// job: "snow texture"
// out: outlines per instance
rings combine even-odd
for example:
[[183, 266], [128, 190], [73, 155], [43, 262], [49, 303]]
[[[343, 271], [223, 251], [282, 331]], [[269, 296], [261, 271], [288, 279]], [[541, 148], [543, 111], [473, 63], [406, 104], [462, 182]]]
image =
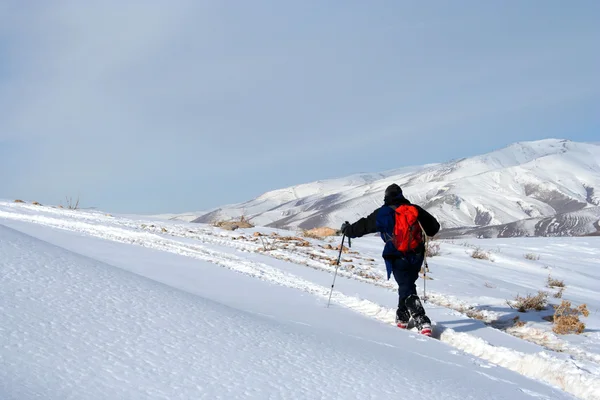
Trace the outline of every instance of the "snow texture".
[[[525, 260], [521, 252], [538, 251], [542, 260], [554, 260], [553, 276], [566, 279], [574, 301], [589, 301], [590, 309], [599, 307], [594, 295], [599, 277], [594, 268], [600, 256], [600, 243], [595, 237], [579, 243], [578, 251], [585, 251], [576, 264], [562, 264], [565, 248], [575, 244], [562, 239], [539, 239], [519, 248], [517, 242], [485, 241], [486, 246], [506, 246], [484, 267], [468, 257], [469, 244], [444, 243], [444, 252], [428, 283], [428, 314], [434, 319], [434, 340], [396, 329], [393, 324], [395, 298], [393, 283], [382, 279], [383, 267], [372, 261], [382, 246], [374, 237], [354, 242], [358, 252], [346, 254], [338, 275], [330, 309], [326, 307], [334, 267], [313, 255], [336, 253], [322, 248], [328, 243], [312, 239], [309, 246], [284, 245], [280, 238], [268, 252], [253, 230], [227, 232], [204, 225], [112, 216], [97, 212], [67, 210], [0, 202], [0, 282], [3, 295], [0, 360], [5, 367], [0, 374], [0, 397], [8, 399], [37, 398], [377, 398], [422, 396], [425, 389], [449, 399], [492, 398], [600, 399], [598, 315], [589, 317], [587, 332], [568, 341], [557, 337], [543, 348], [531, 335], [545, 335], [549, 332], [542, 320], [532, 319], [521, 333], [498, 330], [441, 304], [479, 306], [493, 319], [511, 315], [511, 310], [500, 309], [499, 302], [523, 287], [536, 289], [547, 271], [541, 262]], [[267, 235], [287, 232], [261, 229]], [[563, 346], [558, 353], [552, 346]], [[484, 281], [497, 289], [483, 286]]]

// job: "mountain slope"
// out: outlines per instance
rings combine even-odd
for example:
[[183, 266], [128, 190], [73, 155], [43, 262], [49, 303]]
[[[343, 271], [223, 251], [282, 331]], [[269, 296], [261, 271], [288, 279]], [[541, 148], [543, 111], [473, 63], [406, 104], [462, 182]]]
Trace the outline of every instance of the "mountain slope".
[[353, 221], [370, 212], [381, 204], [384, 190], [390, 183], [399, 183], [411, 201], [421, 204], [440, 219], [444, 229], [500, 225], [531, 218], [543, 218], [576, 211], [600, 205], [600, 145], [553, 139], [539, 141], [517, 143], [503, 149], [479, 156], [438, 164], [419, 166], [377, 174], [365, 174], [295, 186], [266, 193], [253, 200], [217, 209], [200, 216], [193, 221], [208, 223], [218, 220], [235, 218], [245, 214], [254, 224], [283, 228], [310, 228], [318, 226], [337, 226], [344, 220]]
[[[302, 291], [254, 278], [187, 256], [139, 246], [142, 242], [158, 244], [163, 238], [131, 229], [120, 229], [120, 237], [145, 238], [135, 244], [117, 243], [90, 235], [90, 231], [57, 230], [43, 224], [79, 220], [78, 227], [105, 233], [116, 232], [110, 220], [98, 214], [85, 215], [51, 210], [44, 215], [21, 209], [37, 222], [17, 222], [0, 218], [0, 288], [4, 296], [0, 314], [2, 320], [0, 358], [4, 363], [0, 375], [0, 395], [1, 399], [128, 398], [144, 399], [181, 398], [301, 398], [344, 399], [422, 397], [424, 388], [449, 399], [493, 398], [509, 400], [539, 398], [572, 399], [571, 394], [454, 349], [444, 343], [405, 332], [340, 306], [337, 291], [331, 309], [323, 306], [325, 296], [320, 293], [309, 295]], [[566, 388], [585, 399], [594, 399], [577, 374]], [[209, 252], [201, 245], [195, 247], [199, 255], [230, 258], [235, 256], [214, 248]], [[510, 353], [514, 357], [541, 361], [540, 354]], [[5, 213], [17, 217], [11, 207]], [[477, 346], [493, 347], [479, 341]], [[250, 266], [254, 262], [239, 258]]]
[[536, 236], [540, 237], [557, 236], [573, 236], [596, 235], [600, 234], [600, 207], [589, 207], [577, 211], [557, 214], [553, 216], [540, 218], [532, 218], [513, 222], [506, 224], [472, 228], [461, 228], [447, 229], [440, 232], [439, 238], [474, 237], [487, 238], [500, 238], [526, 236]]

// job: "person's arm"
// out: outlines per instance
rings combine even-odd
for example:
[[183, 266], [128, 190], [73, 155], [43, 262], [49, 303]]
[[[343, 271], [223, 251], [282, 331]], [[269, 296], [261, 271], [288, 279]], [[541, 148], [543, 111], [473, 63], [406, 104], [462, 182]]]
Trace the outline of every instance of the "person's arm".
[[440, 229], [440, 225], [437, 219], [432, 215], [424, 209], [417, 205], [418, 213], [418, 219], [425, 232], [427, 236], [432, 237], [438, 233]]
[[379, 209], [377, 209], [368, 216], [360, 219], [354, 223], [348, 226], [343, 233], [345, 233], [347, 237], [353, 238], [357, 238], [368, 234], [377, 232], [376, 222]]

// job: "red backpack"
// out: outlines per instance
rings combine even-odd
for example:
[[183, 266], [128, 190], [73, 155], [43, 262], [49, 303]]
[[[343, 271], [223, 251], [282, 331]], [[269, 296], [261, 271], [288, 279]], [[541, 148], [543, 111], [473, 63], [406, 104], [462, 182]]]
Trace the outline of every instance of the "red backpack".
[[418, 209], [412, 205], [400, 205], [395, 210], [395, 223], [392, 238], [392, 242], [396, 249], [404, 253], [416, 250], [424, 241], [421, 226], [418, 221]]

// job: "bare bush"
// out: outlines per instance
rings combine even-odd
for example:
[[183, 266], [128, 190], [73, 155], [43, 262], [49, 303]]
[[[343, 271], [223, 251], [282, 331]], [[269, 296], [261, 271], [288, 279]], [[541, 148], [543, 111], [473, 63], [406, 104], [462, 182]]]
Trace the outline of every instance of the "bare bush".
[[507, 303], [511, 308], [515, 308], [520, 312], [526, 312], [529, 310], [543, 311], [547, 306], [548, 293], [544, 291], [538, 291], [538, 295], [528, 295], [524, 297], [517, 295], [513, 301], [507, 301]]
[[517, 314], [512, 320], [512, 326], [515, 327], [521, 327], [527, 324], [523, 321], [521, 321], [519, 316]]
[[71, 210], [75, 210], [79, 209], [79, 204], [80, 200], [79, 197], [74, 201], [72, 197], [65, 197], [66, 203], [66, 208], [67, 208]]
[[15, 201], [14, 199], [14, 203], [24, 203], [26, 202], [20, 199], [16, 199]]
[[558, 334], [567, 334], [571, 333], [580, 334], [584, 332], [585, 328], [585, 324], [579, 320], [580, 315], [585, 317], [589, 316], [586, 303], [572, 309], [570, 301], [563, 300], [560, 305], [556, 306], [556, 307], [553, 319], [554, 326], [553, 327], [553, 331]]
[[536, 261], [540, 260], [540, 256], [532, 253], [528, 253], [524, 255], [525, 258], [529, 260]]
[[263, 246], [264, 251], [268, 251], [275, 250], [275, 244], [276, 238], [273, 238], [270, 242], [269, 238], [261, 234], [257, 235], [260, 239]]
[[550, 274], [547, 279], [547, 286], [551, 288], [558, 287], [560, 288], [564, 288], [565, 286], [564, 281], [552, 278]]
[[223, 229], [233, 231], [237, 229], [250, 228], [254, 227], [245, 216], [242, 215], [239, 220], [223, 220], [213, 223], [213, 226]]
[[561, 287], [559, 291], [558, 291], [552, 296], [555, 298], [562, 298], [563, 293], [565, 289], [564, 287]]
[[334, 236], [337, 234], [337, 230], [327, 227], [319, 227], [308, 230], [304, 230], [302, 233], [303, 236], [309, 238], [318, 239], [322, 239], [326, 237]]
[[486, 260], [491, 260], [491, 256], [489, 252], [484, 251], [480, 248], [475, 248], [471, 254], [471, 257], [475, 259]]
[[426, 257], [430, 257], [439, 256], [441, 253], [440, 248], [440, 244], [436, 242], [428, 241], [427, 244], [426, 253]]

